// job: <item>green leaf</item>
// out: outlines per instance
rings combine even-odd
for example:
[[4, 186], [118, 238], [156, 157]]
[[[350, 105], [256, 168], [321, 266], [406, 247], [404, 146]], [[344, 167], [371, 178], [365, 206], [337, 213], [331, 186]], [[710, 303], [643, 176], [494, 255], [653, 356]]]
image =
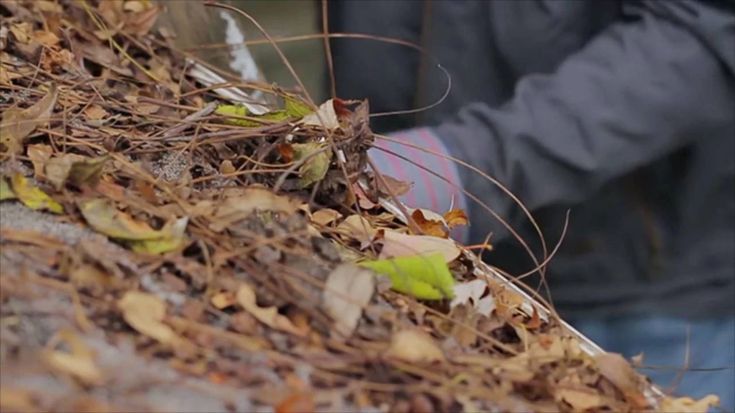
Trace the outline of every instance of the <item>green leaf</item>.
[[60, 214], [64, 212], [62, 205], [58, 203], [37, 187], [32, 184], [29, 180], [19, 173], [17, 173], [11, 178], [11, 182], [13, 191], [23, 204], [34, 210], [40, 210], [44, 209], [56, 214]]
[[297, 118], [301, 118], [313, 112], [310, 106], [296, 97], [289, 95], [284, 96], [285, 106], [285, 113], [291, 117]]
[[453, 297], [453, 291], [454, 279], [442, 254], [436, 253], [428, 255], [422, 255], [361, 262], [360, 265], [390, 278], [394, 290], [420, 299], [437, 300]]
[[16, 199], [17, 197], [8, 184], [5, 178], [0, 177], [0, 201], [8, 199]]
[[239, 119], [236, 117], [245, 117], [256, 118], [265, 121], [276, 122], [291, 119], [299, 119], [314, 111], [305, 103], [296, 97], [291, 95], [284, 96], [285, 109], [272, 111], [264, 114], [258, 115], [253, 114], [243, 105], [219, 105], [214, 113], [231, 118], [225, 120], [226, 123], [246, 127], [258, 127], [268, 122], [259, 122], [255, 120], [243, 119]]
[[[323, 179], [328, 171], [331, 160], [331, 152], [322, 144], [314, 142], [309, 143], [295, 144], [292, 145], [294, 153], [294, 160], [299, 161], [310, 156], [299, 169], [300, 177], [300, 184], [301, 188], [306, 188]], [[313, 154], [318, 151], [320, 153]]]

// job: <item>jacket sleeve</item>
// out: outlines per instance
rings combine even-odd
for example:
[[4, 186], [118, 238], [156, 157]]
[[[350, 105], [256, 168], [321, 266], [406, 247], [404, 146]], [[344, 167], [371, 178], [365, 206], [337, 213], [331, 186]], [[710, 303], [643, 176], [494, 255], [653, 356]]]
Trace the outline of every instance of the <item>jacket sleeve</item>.
[[[432, 130], [440, 136], [451, 153], [490, 174], [511, 189], [531, 210], [552, 205], [570, 205], [584, 200], [608, 182], [698, 139], [705, 139], [714, 131], [733, 130], [735, 107], [735, 16], [721, 4], [654, 1], [625, 9], [627, 21], [617, 23], [598, 35], [581, 50], [567, 58], [551, 75], [528, 75], [518, 82], [513, 98], [502, 107], [494, 109], [482, 104], [471, 104], [463, 108], [458, 115]], [[512, 207], [509, 198], [498, 191], [489, 191], [487, 181], [462, 168], [462, 180], [468, 190], [478, 195], [502, 216], [507, 216]], [[470, 213], [474, 220], [473, 236], [480, 239], [488, 230], [485, 211], [471, 206]]]

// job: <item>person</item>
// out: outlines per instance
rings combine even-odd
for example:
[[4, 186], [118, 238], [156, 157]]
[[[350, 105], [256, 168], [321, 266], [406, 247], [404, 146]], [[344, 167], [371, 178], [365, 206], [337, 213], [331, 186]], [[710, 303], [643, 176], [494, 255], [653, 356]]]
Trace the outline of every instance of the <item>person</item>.
[[[464, 188], [521, 230], [528, 241], [533, 234], [519, 207], [504, 193], [470, 169], [406, 145], [414, 145], [463, 160], [503, 183], [534, 213], [547, 237], [560, 235], [566, 210], [571, 208], [571, 220], [561, 247], [550, 263], [546, 277], [558, 313], [607, 350], [631, 356], [644, 352], [644, 364], [657, 368], [644, 371], [663, 387], [679, 384], [677, 366], [687, 371], [677, 391], [696, 398], [715, 392], [725, 410], [734, 410], [735, 356], [735, 2], [713, 1], [410, 1], [330, 1], [328, 19], [331, 32], [364, 33], [403, 39], [422, 45], [451, 75], [452, 89], [442, 104], [415, 115], [375, 117], [376, 131], [393, 131], [386, 138], [377, 137], [370, 155], [383, 173], [416, 184], [404, 200], [411, 206], [443, 211], [451, 206], [465, 208], [471, 218], [467, 243], [482, 243], [490, 232], [495, 250], [484, 255], [493, 264], [517, 274], [533, 267], [517, 242], [477, 202], [457, 188]], [[429, 59], [406, 48], [366, 40], [332, 39], [337, 95], [342, 98], [368, 98], [372, 114], [426, 105], [440, 95], [446, 83]]]

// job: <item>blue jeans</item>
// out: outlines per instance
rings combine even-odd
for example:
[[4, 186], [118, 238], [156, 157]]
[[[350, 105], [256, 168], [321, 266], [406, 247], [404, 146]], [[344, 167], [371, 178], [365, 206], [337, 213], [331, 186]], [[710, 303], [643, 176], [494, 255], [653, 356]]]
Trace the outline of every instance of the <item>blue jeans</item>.
[[639, 371], [648, 376], [664, 391], [669, 390], [684, 362], [687, 349], [687, 328], [689, 328], [689, 369], [724, 369], [711, 371], [687, 371], [674, 393], [695, 398], [700, 398], [708, 394], [715, 394], [720, 397], [720, 409], [729, 412], [735, 411], [735, 317], [689, 321], [684, 319], [651, 316], [647, 317], [604, 319], [581, 319], [569, 321], [585, 335], [607, 351], [619, 353], [628, 358], [642, 352], [644, 353], [643, 366], [668, 367], [659, 369], [644, 368]]

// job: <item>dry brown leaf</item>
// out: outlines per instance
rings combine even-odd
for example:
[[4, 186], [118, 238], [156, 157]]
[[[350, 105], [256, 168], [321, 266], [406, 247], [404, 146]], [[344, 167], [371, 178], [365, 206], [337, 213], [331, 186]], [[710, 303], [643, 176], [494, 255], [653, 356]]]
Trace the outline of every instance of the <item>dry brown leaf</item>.
[[387, 197], [391, 196], [391, 193], [394, 196], [400, 196], [405, 194], [411, 190], [412, 186], [412, 182], [404, 182], [384, 174], [381, 174], [382, 179], [376, 178], [376, 185], [378, 190], [382, 196]]
[[162, 322], [166, 314], [166, 304], [160, 299], [153, 295], [137, 291], [127, 291], [117, 304], [126, 323], [140, 333], [152, 338], [163, 344], [170, 345], [176, 345], [182, 343], [182, 338], [170, 327]]
[[465, 226], [469, 224], [469, 221], [464, 211], [460, 209], [452, 209], [444, 214], [444, 219], [447, 225], [450, 229], [459, 226]]
[[99, 120], [107, 117], [109, 114], [107, 111], [98, 105], [89, 105], [84, 111], [84, 116], [89, 120]]
[[335, 331], [344, 337], [349, 337], [357, 326], [364, 308], [369, 302], [373, 294], [376, 282], [372, 271], [350, 264], [342, 264], [334, 269], [329, 275], [324, 288], [322, 304], [325, 310], [335, 321]]
[[[48, 348], [42, 352], [42, 358], [45, 363], [55, 370], [68, 374], [80, 380], [86, 384], [93, 385], [100, 385], [103, 381], [103, 376], [100, 370], [96, 367], [94, 354], [84, 341], [80, 338], [71, 330], [61, 330], [48, 342]], [[60, 343], [66, 344], [70, 351], [53, 350]]]
[[315, 412], [315, 403], [313, 394], [299, 392], [288, 397], [279, 403], [275, 408], [275, 413], [294, 413]]
[[435, 342], [429, 335], [422, 331], [417, 329], [409, 329], [396, 332], [392, 337], [389, 349], [386, 353], [386, 356], [392, 357], [412, 363], [428, 363], [445, 360], [444, 354]]
[[268, 189], [260, 187], [250, 187], [244, 189], [236, 196], [227, 197], [217, 208], [212, 219], [210, 226], [211, 229], [218, 232], [223, 230], [238, 221], [242, 220], [256, 211], [266, 211], [281, 212], [287, 214], [291, 214], [297, 211], [301, 201], [284, 195], [277, 195]]
[[80, 202], [80, 211], [87, 222], [94, 230], [102, 233], [113, 238], [128, 240], [149, 240], [163, 238], [163, 233], [150, 227], [147, 223], [133, 220], [129, 215], [119, 211], [110, 203], [104, 199], [99, 198]]
[[382, 238], [383, 248], [380, 254], [380, 259], [421, 255], [429, 255], [435, 253], [441, 253], [446, 262], [452, 262], [460, 255], [461, 251], [453, 240], [425, 235], [414, 235], [404, 234], [390, 230], [385, 230], [383, 240]]
[[48, 121], [55, 105], [58, 95], [58, 91], [56, 85], [52, 84], [44, 97], [31, 107], [24, 109], [14, 108], [10, 108], [4, 111], [0, 125], [0, 143], [4, 146], [6, 151], [15, 154], [22, 153], [23, 142], [27, 136], [31, 134], [37, 127]]
[[696, 400], [689, 397], [673, 398], [665, 398], [663, 399], [659, 408], [661, 412], [672, 413], [688, 412], [689, 413], [705, 413], [711, 410], [710, 408], [719, 406], [720, 400], [716, 395], [708, 395], [699, 400]]
[[342, 214], [335, 210], [330, 208], [323, 208], [313, 213], [311, 217], [311, 221], [319, 225], [326, 226], [340, 218]]
[[155, 6], [144, 10], [130, 14], [126, 19], [125, 26], [125, 31], [138, 36], [143, 36], [147, 34], [156, 22], [161, 10], [159, 7]]
[[48, 47], [53, 47], [57, 45], [61, 40], [53, 33], [49, 31], [41, 30], [34, 32], [33, 36], [33, 40]]
[[602, 376], [607, 379], [622, 392], [627, 401], [639, 409], [647, 407], [648, 403], [645, 397], [640, 390], [641, 385], [639, 376], [624, 357], [616, 353], [605, 353], [594, 356], [595, 360], [596, 366]]
[[374, 239], [378, 232], [370, 223], [366, 218], [356, 214], [349, 216], [336, 227], [337, 232], [349, 238], [357, 240], [362, 244], [368, 243]]
[[52, 183], [57, 190], [61, 189], [67, 181], [74, 185], [79, 186], [86, 184], [93, 186], [97, 183], [103, 171], [108, 158], [107, 156], [96, 158], [88, 158], [80, 155], [67, 153], [50, 159], [45, 163], [45, 172], [47, 180]]
[[566, 388], [559, 388], [554, 391], [554, 395], [557, 400], [563, 401], [569, 404], [575, 412], [583, 412], [595, 408], [600, 407], [604, 405], [604, 401], [600, 395], [594, 389], [582, 390]]
[[421, 230], [423, 235], [427, 235], [442, 238], [448, 238], [448, 230], [445, 224], [443, 217], [431, 211], [423, 209], [416, 209], [412, 212], [411, 216], [414, 221]]
[[27, 155], [30, 159], [33, 165], [34, 171], [34, 177], [38, 178], [44, 175], [43, 173], [45, 164], [51, 157], [53, 153], [53, 149], [51, 146], [43, 144], [35, 144], [33, 145], [28, 145], [27, 150]]
[[246, 284], [242, 284], [239, 288], [236, 297], [239, 304], [248, 312], [261, 322], [275, 329], [299, 336], [305, 336], [308, 331], [298, 328], [286, 317], [278, 313], [278, 310], [275, 306], [266, 308], [257, 306], [255, 293], [250, 286]]
[[220, 310], [231, 306], [237, 303], [235, 296], [232, 292], [227, 291], [223, 291], [212, 296], [210, 301], [214, 307]]
[[16, 412], [21, 413], [28, 413], [37, 412], [43, 410], [36, 404], [36, 400], [33, 393], [27, 390], [19, 388], [11, 388], [4, 386], [0, 388], [0, 411]]

